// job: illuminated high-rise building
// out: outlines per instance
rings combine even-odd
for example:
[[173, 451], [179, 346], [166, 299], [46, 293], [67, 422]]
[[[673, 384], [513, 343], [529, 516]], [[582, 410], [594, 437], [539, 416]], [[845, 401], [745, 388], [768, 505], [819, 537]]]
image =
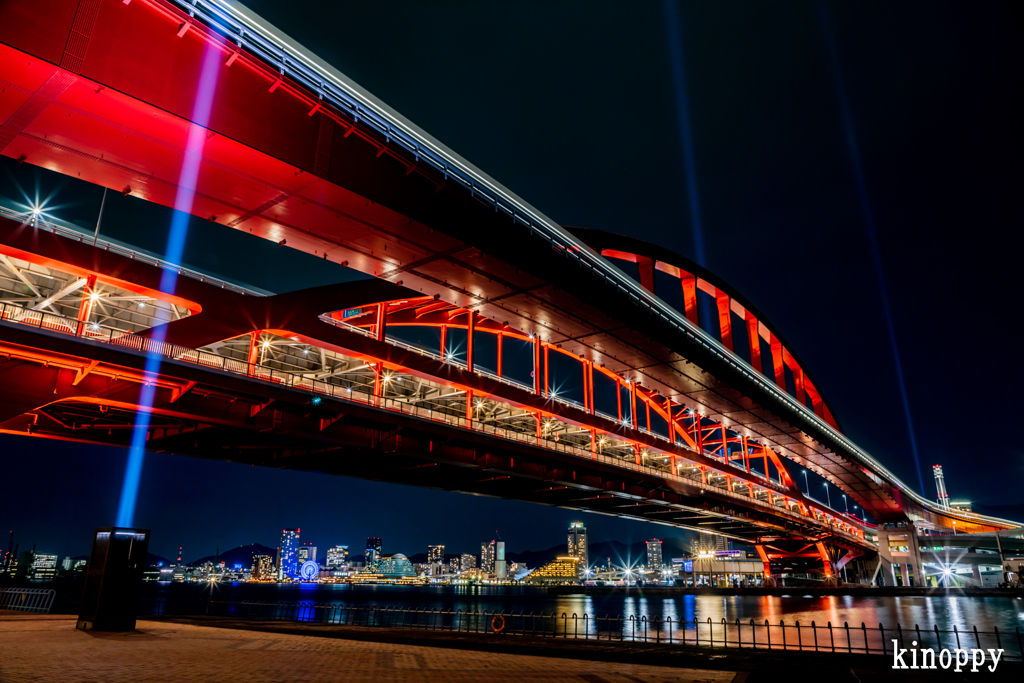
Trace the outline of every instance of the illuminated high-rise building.
[[716, 552], [726, 551], [731, 550], [731, 541], [723, 536], [699, 532], [697, 537], [691, 540], [691, 553], [696, 556], [701, 554], [712, 555]]
[[327, 550], [326, 559], [326, 569], [342, 569], [347, 568], [349, 551], [348, 546], [342, 545], [337, 545]]
[[477, 564], [477, 556], [470, 554], [461, 554], [461, 570], [466, 571], [470, 569], [476, 568]]
[[52, 581], [56, 577], [57, 569], [57, 555], [34, 553], [30, 569], [30, 577], [34, 580]]
[[581, 521], [575, 521], [570, 524], [568, 531], [568, 556], [577, 558], [579, 561], [577, 566], [581, 574], [585, 573], [589, 565], [587, 533], [585, 526]]
[[317, 548], [314, 546], [303, 544], [298, 547], [296, 552], [297, 564], [300, 568], [305, 561], [316, 561]]
[[443, 563], [445, 546], [443, 545], [428, 545], [428, 563]]
[[663, 566], [662, 541], [658, 539], [651, 539], [646, 542], [647, 554], [646, 568], [650, 571], [660, 571]]
[[481, 552], [480, 567], [483, 572], [489, 574], [493, 574], [495, 569], [496, 541], [486, 542], [481, 544]]
[[372, 562], [382, 557], [382, 542], [380, 538], [376, 537], [368, 537], [367, 542], [364, 560], [367, 566]]
[[286, 577], [290, 578], [296, 576], [298, 565], [296, 553], [299, 541], [300, 533], [300, 529], [283, 529], [278, 554], [279, 559], [278, 570], [279, 579]]
[[498, 580], [505, 580], [507, 577], [507, 567], [505, 557], [505, 545], [504, 541], [496, 541], [494, 545], [495, 549], [494, 572], [495, 575]]
[[253, 562], [250, 575], [250, 580], [255, 581], [269, 581], [273, 579], [273, 559], [268, 555], [261, 555], [253, 555]]

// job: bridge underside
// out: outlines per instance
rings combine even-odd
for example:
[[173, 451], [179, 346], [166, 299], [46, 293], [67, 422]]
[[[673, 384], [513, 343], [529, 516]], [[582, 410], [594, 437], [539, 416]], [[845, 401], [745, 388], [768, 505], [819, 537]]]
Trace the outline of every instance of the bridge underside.
[[[937, 525], [952, 525], [952, 518], [925, 510], [864, 464], [830, 430], [758, 377], [751, 378], [735, 363], [677, 327], [565, 248], [560, 248], [395, 143], [214, 33], [162, 0], [41, 1], [0, 5], [0, 150], [2, 154], [168, 206], [175, 205], [186, 148], [198, 76], [209, 50], [221, 51], [214, 106], [201, 153], [193, 214], [338, 262], [522, 332], [627, 378], [673, 407], [691, 409], [813, 471], [844, 490], [878, 521], [903, 520], [907, 514], [928, 516]], [[648, 486], [655, 493], [631, 500], [626, 479], [612, 481], [607, 498], [597, 498], [593, 508], [634, 505], [629, 515], [654, 520], [661, 515], [746, 538], [742, 522], [732, 534], [730, 514], [709, 512], [707, 499], [691, 506], [685, 484], [680, 491]], [[193, 430], [192, 452], [203, 456], [216, 452], [229, 430], [261, 459], [285, 452], [278, 431], [259, 432], [266, 443], [248, 434], [242, 422]], [[502, 496], [519, 476], [509, 478], [459, 484], [468, 492]], [[571, 493], [515, 491], [523, 499], [577, 507]], [[64, 435], [101, 431], [59, 426], [58, 410], [39, 416], [40, 428]], [[354, 428], [351, 438], [372, 439], [371, 429], [345, 417], [328, 429]], [[425, 446], [412, 428], [407, 436], [415, 448], [395, 447], [396, 458], [414, 458]], [[660, 494], [681, 496], [679, 513], [656, 509]], [[298, 444], [325, 438], [322, 433], [294, 428]], [[269, 407], [245, 419], [262, 420], [292, 412]], [[100, 440], [123, 439], [126, 429], [110, 426]], [[196, 325], [217, 326], [215, 307], [204, 307], [205, 322]], [[718, 519], [686, 518], [690, 507]], [[191, 391], [173, 404], [187, 405], [194, 397]], [[583, 486], [558, 479], [567, 492]], [[353, 446], [325, 445], [341, 454]], [[110, 274], [94, 260], [89, 270]]]
[[0, 96], [0, 153], [167, 206], [175, 204], [185, 146], [198, 76], [207, 48], [225, 52], [218, 75], [216, 100], [202, 154], [193, 214], [335, 261], [404, 286], [543, 339], [642, 384], [648, 390], [762, 441], [845, 490], [878, 520], [905, 517], [893, 492], [832, 451], [824, 435], [801, 425], [794, 412], [735, 375], [735, 368], [637, 306], [635, 300], [518, 223], [364, 126], [320, 103], [315, 95], [239, 51], [194, 24], [181, 34], [182, 16], [161, 0], [99, 1], [82, 60], [64, 53], [65, 39], [81, 10], [73, 0], [50, 0], [0, 12], [0, 65], [6, 84]]
[[[625, 472], [615, 467], [409, 415], [390, 406], [326, 398], [315, 401], [308, 393], [242, 376], [168, 361], [156, 381], [157, 387], [146, 450], [183, 454], [248, 464], [304, 470], [553, 505], [723, 534], [752, 543], [775, 538], [821, 539], [821, 530], [713, 498], [713, 492], [639, 472]], [[145, 354], [125, 349], [98, 348], [94, 342], [0, 324], [0, 372], [7, 387], [0, 409], [10, 417], [0, 425], [0, 432], [127, 447], [137, 413]], [[853, 549], [860, 539], [832, 539], [828, 542]]]

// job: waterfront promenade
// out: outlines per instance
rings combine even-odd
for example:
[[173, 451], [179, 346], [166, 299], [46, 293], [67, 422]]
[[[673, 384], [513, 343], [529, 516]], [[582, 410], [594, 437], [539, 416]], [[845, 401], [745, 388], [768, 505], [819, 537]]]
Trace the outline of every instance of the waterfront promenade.
[[[662, 644], [621, 642], [603, 643], [523, 636], [507, 638], [473, 634], [300, 623], [262, 622], [198, 617], [143, 619], [133, 633], [85, 633], [74, 630], [74, 615], [34, 615], [0, 612], [0, 683], [61, 680], [72, 683], [169, 682], [204, 680], [257, 682], [384, 681], [460, 683], [498, 677], [524, 683], [535, 681], [580, 681], [584, 683], [701, 682], [761, 683], [792, 680], [795, 672], [807, 672], [834, 683], [884, 680], [917, 681], [954, 680], [952, 671], [892, 671], [892, 657], [796, 652], [688, 649]], [[985, 680], [1021, 680], [1021, 664], [1006, 664]]]
[[311, 635], [276, 630], [221, 628], [201, 624], [164, 621], [141, 621], [133, 633], [86, 633], [75, 630], [75, 616], [0, 614], [0, 682], [46, 681], [124, 683], [214, 680], [223, 683], [242, 680], [246, 683], [297, 681], [312, 683], [345, 680], [353, 683], [386, 681], [459, 683], [513, 678], [518, 682], [580, 680], [590, 683], [636, 683], [640, 682], [725, 683], [737, 680], [737, 671], [711, 670], [715, 662], [708, 661], [708, 668], [695, 669], [460, 649], [395, 642], [327, 637], [325, 629]]

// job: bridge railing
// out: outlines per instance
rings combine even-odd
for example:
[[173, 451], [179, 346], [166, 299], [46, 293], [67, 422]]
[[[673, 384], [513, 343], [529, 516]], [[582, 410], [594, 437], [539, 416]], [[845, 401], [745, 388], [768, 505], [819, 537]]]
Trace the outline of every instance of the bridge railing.
[[[955, 659], [958, 652], [1002, 650], [1001, 660], [1015, 662], [1024, 661], [1024, 636], [1018, 626], [987, 631], [975, 627], [930, 628], [857, 624], [827, 622], [823, 624], [761, 620], [698, 619], [682, 620], [668, 616], [557, 613], [514, 611], [444, 610], [304, 601], [178, 601], [158, 599], [143, 604], [143, 616], [184, 616], [192, 614], [246, 620], [298, 622], [352, 627], [414, 629], [495, 636], [531, 636], [601, 642], [628, 642], [718, 648], [893, 656], [894, 649], [908, 649], [933, 650], [937, 663], [944, 649]], [[911, 655], [904, 655], [909, 666]]]
[[[667, 470], [596, 452], [567, 443], [473, 419], [457, 414], [415, 405], [407, 400], [375, 395], [369, 386], [350, 384], [337, 384], [200, 350], [184, 347], [99, 325], [6, 303], [0, 305], [0, 321], [19, 324], [151, 354], [159, 355], [166, 359], [253, 378], [265, 382], [310, 393], [310, 400], [319, 402], [321, 395], [344, 401], [352, 401], [413, 416], [552, 450], [683, 483], [695, 483], [694, 479]], [[743, 503], [769, 510], [774, 514], [787, 516], [797, 521], [831, 528], [832, 533], [863, 542], [858, 536], [814, 518], [805, 516], [778, 504], [739, 494], [723, 486], [705, 482], [701, 486], [714, 489], [716, 494], [726, 496]]]
[[0, 610], [8, 610], [41, 613], [50, 613], [57, 591], [50, 589], [9, 588], [0, 588]]
[[[451, 358], [444, 358], [439, 354], [421, 346], [390, 337], [387, 337], [386, 342], [463, 369], [468, 368], [465, 364]], [[318, 318], [325, 323], [366, 336], [373, 337], [372, 331], [364, 327], [359, 327], [332, 317], [328, 314], [323, 314]], [[526, 391], [533, 392], [532, 386], [498, 375], [478, 367], [472, 372]], [[784, 494], [788, 491], [788, 487], [771, 479], [770, 476], [747, 472], [761, 480], [760, 485], [777, 491]], [[585, 409], [581, 403], [552, 395], [549, 391], [542, 395], [547, 399], [574, 409]], [[635, 427], [634, 430], [650, 438], [661, 441], [670, 446], [675, 445], [668, 437], [641, 427]], [[719, 465], [743, 472], [747, 471], [737, 462], [721, 460]], [[618, 422], [618, 418], [599, 411], [594, 412], [600, 416]], [[711, 453], [704, 453], [707, 457], [716, 458]]]

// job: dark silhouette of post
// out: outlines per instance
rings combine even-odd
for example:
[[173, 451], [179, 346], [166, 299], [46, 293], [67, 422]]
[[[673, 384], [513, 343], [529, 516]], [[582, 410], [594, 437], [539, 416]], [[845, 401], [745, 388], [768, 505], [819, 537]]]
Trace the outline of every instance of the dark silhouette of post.
[[85, 584], [79, 618], [76, 627], [81, 630], [120, 631], [130, 631], [135, 630], [140, 588], [147, 554], [150, 530], [111, 527], [96, 529], [86, 575]]

